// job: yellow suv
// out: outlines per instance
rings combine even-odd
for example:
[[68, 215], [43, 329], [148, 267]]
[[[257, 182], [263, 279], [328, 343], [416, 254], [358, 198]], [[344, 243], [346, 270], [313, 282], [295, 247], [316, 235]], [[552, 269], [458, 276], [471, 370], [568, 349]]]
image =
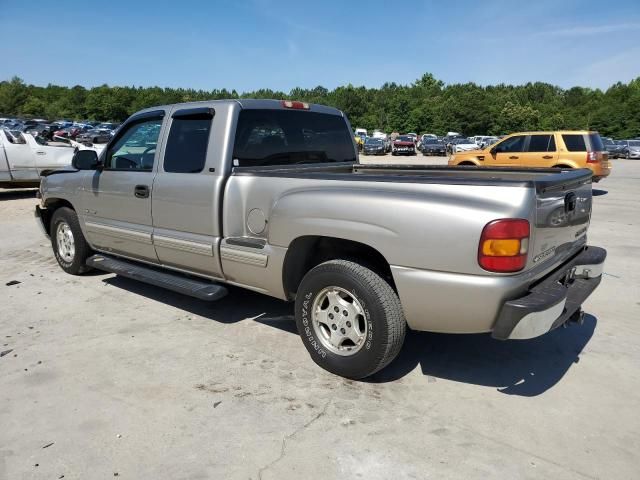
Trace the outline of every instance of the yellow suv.
[[498, 142], [484, 148], [455, 154], [449, 158], [449, 165], [501, 166], [508, 167], [548, 167], [571, 168], [590, 168], [593, 173], [593, 181], [597, 182], [610, 174], [611, 167], [606, 150], [598, 133], [591, 131], [558, 131], [554, 132], [526, 132], [514, 133], [505, 137]]

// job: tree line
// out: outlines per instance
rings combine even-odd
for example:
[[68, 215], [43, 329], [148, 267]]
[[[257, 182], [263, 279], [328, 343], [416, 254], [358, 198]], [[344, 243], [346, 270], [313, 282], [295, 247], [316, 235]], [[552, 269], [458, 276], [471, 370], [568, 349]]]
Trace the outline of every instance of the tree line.
[[347, 114], [353, 126], [373, 130], [444, 134], [449, 130], [471, 135], [496, 135], [528, 130], [590, 129], [615, 138], [632, 138], [640, 136], [640, 77], [626, 83], [616, 83], [606, 90], [577, 87], [565, 89], [550, 84], [538, 82], [521, 85], [500, 85], [481, 86], [474, 83], [446, 84], [428, 73], [409, 85], [386, 83], [379, 88], [348, 85], [329, 90], [321, 86], [310, 89], [294, 88], [289, 93], [265, 89], [242, 93], [225, 89], [203, 90], [172, 88], [103, 85], [91, 88], [79, 86], [67, 87], [50, 84], [45, 87], [27, 84], [17, 77], [0, 82], [0, 116], [43, 117], [52, 120], [60, 119], [93, 120], [121, 122], [134, 112], [155, 105], [213, 99], [244, 98], [291, 99], [337, 107]]

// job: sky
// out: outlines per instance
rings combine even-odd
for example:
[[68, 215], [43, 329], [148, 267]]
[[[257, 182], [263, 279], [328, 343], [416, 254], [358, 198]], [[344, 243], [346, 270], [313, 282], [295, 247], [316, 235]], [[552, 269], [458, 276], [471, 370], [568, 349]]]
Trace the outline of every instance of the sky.
[[581, 86], [605, 89], [617, 81], [626, 82], [640, 75], [640, 0], [600, 1], [559, 0], [411, 1], [384, 1], [350, 2], [346, 0], [230, 0], [192, 1], [104, 0], [97, 2], [62, 0], [21, 2], [13, 0], [0, 0], [0, 81], [16, 75], [31, 84], [81, 85], [89, 87], [103, 84], [194, 88], [208, 90], [225, 88], [243, 92], [263, 88], [289, 92], [293, 87], [312, 88], [320, 84], [329, 89], [348, 84], [378, 87], [387, 82], [409, 84], [428, 72], [446, 83], [517, 84], [539, 80], [564, 87]]

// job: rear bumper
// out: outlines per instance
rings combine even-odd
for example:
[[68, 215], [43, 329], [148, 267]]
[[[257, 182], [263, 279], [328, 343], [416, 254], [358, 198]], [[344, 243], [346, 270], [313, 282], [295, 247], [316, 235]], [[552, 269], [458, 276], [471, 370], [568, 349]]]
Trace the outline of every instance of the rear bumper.
[[582, 304], [600, 283], [607, 250], [597, 247], [586, 247], [581, 253], [542, 280], [529, 290], [528, 294], [517, 299], [505, 302], [500, 312], [492, 332], [494, 338], [505, 340], [510, 339], [525, 339], [537, 337], [562, 325], [574, 315], [579, 312]]

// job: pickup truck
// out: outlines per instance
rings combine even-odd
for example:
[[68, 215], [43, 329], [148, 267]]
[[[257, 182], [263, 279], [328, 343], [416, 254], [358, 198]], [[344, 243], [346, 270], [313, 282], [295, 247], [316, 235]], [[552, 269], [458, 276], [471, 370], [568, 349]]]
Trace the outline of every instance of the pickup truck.
[[38, 187], [40, 180], [40, 174], [44, 171], [70, 165], [74, 154], [74, 148], [67, 145], [53, 146], [43, 141], [39, 143], [31, 134], [0, 129], [0, 187], [7, 188]]
[[83, 149], [74, 156], [72, 168], [49, 172], [42, 181], [36, 214], [51, 243], [60, 268], [75, 275], [96, 268], [210, 301], [221, 299], [231, 284], [295, 303], [297, 329], [313, 360], [328, 371], [353, 379], [365, 378], [389, 364], [399, 353], [407, 329], [455, 333], [487, 333], [500, 340], [534, 338], [568, 322], [581, 321], [581, 305], [600, 282], [606, 251], [586, 244], [592, 201], [590, 170], [478, 168], [441, 166], [362, 165], [359, 160], [349, 122], [341, 111], [324, 106], [288, 101], [242, 99], [161, 106], [141, 111], [128, 118], [102, 153]]

